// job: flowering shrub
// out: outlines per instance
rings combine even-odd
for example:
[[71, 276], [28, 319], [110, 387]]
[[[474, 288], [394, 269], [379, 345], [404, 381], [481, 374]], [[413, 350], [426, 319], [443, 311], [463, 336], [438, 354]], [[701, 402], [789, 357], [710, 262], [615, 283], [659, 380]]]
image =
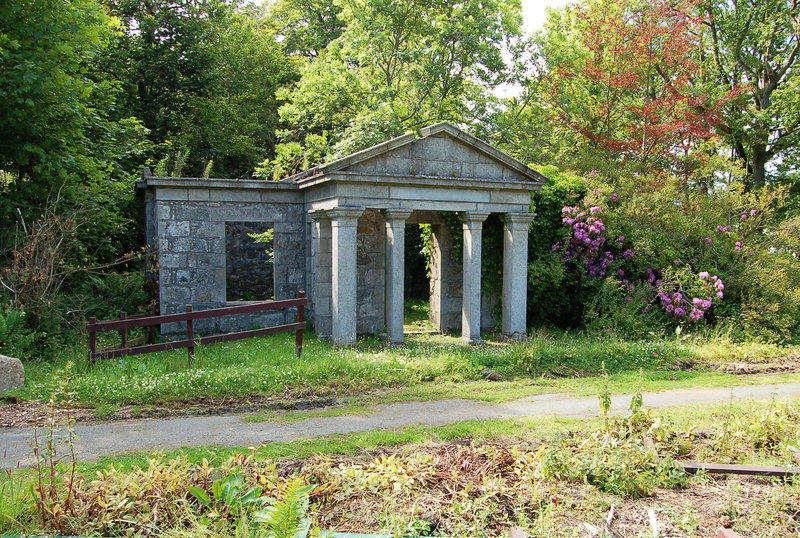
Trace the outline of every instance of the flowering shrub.
[[[772, 187], [755, 192], [744, 192], [735, 182], [709, 191], [694, 190], [676, 178], [616, 177], [611, 185], [594, 173], [581, 178], [585, 187], [582, 199], [576, 199], [577, 189], [565, 190], [564, 184], [573, 185], [576, 176], [545, 171], [556, 183], [551, 192], [564, 194], [557, 208], [551, 196], [534, 195], [537, 217], [532, 228], [529, 267], [529, 321], [566, 327], [586, 326], [636, 337], [673, 329], [678, 325], [698, 329], [705, 326], [727, 324], [735, 337], [782, 341], [795, 340], [800, 334], [800, 242], [796, 230], [800, 229], [800, 219], [787, 219], [781, 215], [786, 205], [786, 190]], [[546, 246], [540, 245], [544, 238], [551, 240]]]

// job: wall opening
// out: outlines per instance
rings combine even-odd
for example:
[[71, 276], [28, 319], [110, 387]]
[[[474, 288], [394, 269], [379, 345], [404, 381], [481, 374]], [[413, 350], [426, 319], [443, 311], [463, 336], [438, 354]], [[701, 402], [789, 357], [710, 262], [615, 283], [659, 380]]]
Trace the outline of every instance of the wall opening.
[[274, 296], [274, 280], [273, 243], [271, 239], [265, 243], [258, 242], [250, 235], [257, 234], [271, 233], [273, 229], [273, 223], [249, 222], [225, 222], [226, 268], [226, 301], [245, 301], [272, 300]]
[[422, 224], [406, 224], [404, 237], [405, 237], [404, 289], [405, 293], [404, 316], [404, 326], [406, 331], [433, 330], [430, 313], [430, 271], [427, 258], [423, 252], [425, 241]]

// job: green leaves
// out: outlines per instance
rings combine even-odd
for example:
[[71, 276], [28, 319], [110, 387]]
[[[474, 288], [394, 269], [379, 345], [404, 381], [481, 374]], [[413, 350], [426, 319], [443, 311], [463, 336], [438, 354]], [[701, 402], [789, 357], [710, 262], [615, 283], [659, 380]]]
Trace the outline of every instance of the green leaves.
[[265, 524], [269, 538], [305, 538], [308, 534], [311, 522], [308, 512], [309, 504], [309, 494], [314, 486], [306, 485], [302, 478], [297, 478], [288, 484], [283, 500], [277, 502], [273, 505], [254, 513], [254, 521]]

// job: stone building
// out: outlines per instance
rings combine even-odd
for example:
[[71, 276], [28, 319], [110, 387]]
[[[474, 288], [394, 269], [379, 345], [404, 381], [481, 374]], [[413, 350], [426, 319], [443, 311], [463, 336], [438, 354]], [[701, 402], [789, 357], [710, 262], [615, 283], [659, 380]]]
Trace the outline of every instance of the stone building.
[[[147, 243], [157, 250], [160, 313], [182, 312], [187, 303], [198, 309], [221, 307], [234, 301], [291, 298], [304, 289], [310, 298], [309, 317], [317, 335], [331, 338], [335, 345], [354, 345], [358, 333], [385, 333], [388, 343], [403, 342], [404, 264], [405, 224], [431, 223], [433, 248], [430, 287], [431, 318], [438, 330], [460, 330], [464, 341], [479, 342], [481, 328], [494, 323], [481, 292], [481, 237], [483, 221], [492, 213], [503, 221], [502, 332], [514, 338], [525, 335], [528, 227], [534, 215], [529, 212], [531, 191], [540, 189], [546, 178], [525, 165], [447, 122], [422, 129], [420, 138], [410, 133], [279, 181], [153, 177], [147, 169], [139, 186], [145, 193]], [[224, 318], [225, 326], [200, 326], [197, 330], [248, 328], [257, 325], [284, 323], [290, 314], [273, 312], [245, 319]], [[456, 255], [451, 229], [442, 213], [457, 212], [463, 224], [462, 255]], [[249, 233], [272, 232], [271, 244], [253, 246]]]

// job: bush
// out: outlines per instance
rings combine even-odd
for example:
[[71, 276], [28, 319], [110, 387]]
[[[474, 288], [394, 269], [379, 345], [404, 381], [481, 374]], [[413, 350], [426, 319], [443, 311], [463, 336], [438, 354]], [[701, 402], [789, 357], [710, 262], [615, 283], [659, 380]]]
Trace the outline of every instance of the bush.
[[[534, 324], [581, 325], [597, 330], [611, 330], [624, 337], [638, 338], [677, 329], [691, 331], [726, 324], [745, 337], [785, 343], [794, 340], [800, 332], [800, 218], [783, 216], [788, 194], [784, 188], [767, 187], [757, 192], [745, 192], [736, 182], [707, 192], [691, 189], [676, 178], [616, 178], [613, 184], [595, 175], [584, 179], [552, 172], [553, 182], [534, 197], [538, 217], [532, 226], [531, 260], [529, 266], [529, 318]], [[556, 201], [562, 207], [555, 211]]]

